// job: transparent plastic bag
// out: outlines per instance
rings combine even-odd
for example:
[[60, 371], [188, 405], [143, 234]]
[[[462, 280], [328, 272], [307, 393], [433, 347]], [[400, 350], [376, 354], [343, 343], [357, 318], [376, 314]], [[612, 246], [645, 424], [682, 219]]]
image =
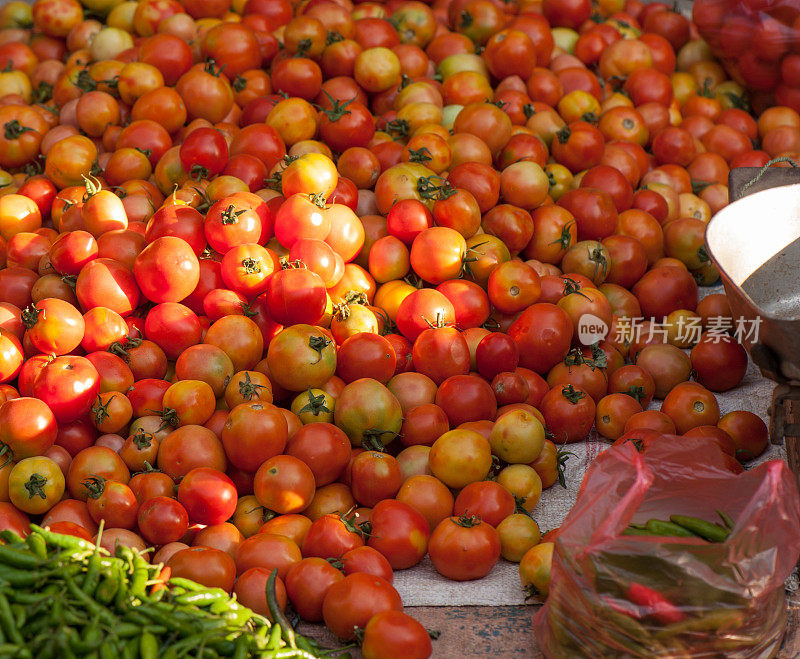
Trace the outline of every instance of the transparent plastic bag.
[[[534, 618], [535, 636], [547, 657], [734, 657], [749, 658], [775, 656], [784, 633], [786, 614], [784, 583], [800, 556], [800, 498], [795, 478], [784, 461], [772, 460], [740, 474], [731, 473], [723, 452], [703, 438], [662, 437], [640, 454], [632, 442], [609, 449], [597, 457], [586, 473], [575, 505], [559, 530], [553, 558], [549, 599]], [[668, 520], [671, 514], [687, 515], [720, 524], [719, 509], [736, 522], [725, 542], [710, 542], [697, 538], [622, 535], [630, 524], [644, 524], [651, 519]]]
[[773, 104], [786, 105], [800, 111], [800, 0], [694, 0], [691, 16], [702, 38], [709, 44], [713, 53], [721, 61], [732, 78], [754, 92], [755, 105], [758, 110]]

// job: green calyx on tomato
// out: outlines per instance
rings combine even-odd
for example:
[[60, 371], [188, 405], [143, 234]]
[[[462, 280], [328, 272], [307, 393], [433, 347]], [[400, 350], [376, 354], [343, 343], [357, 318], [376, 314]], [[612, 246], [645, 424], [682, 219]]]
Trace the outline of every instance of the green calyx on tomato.
[[112, 395], [104, 405], [99, 395], [98, 395], [96, 403], [92, 406], [91, 410], [96, 425], [98, 426], [104, 422], [110, 415], [108, 409], [111, 403], [116, 396], [117, 395]]
[[52, 97], [53, 87], [49, 82], [42, 80], [33, 91], [33, 95], [32, 102], [35, 104], [41, 104], [48, 100]]
[[409, 134], [410, 127], [407, 121], [403, 119], [395, 119], [388, 122], [385, 127], [385, 131], [394, 137], [395, 139], [404, 137]]
[[[562, 229], [561, 235], [556, 240], [551, 242], [550, 244], [558, 244], [562, 250], [568, 250], [572, 243], [572, 235], [571, 230], [576, 221], [572, 220], [565, 225]], [[558, 184], [552, 172], [548, 172], [547, 175], [550, 182], [550, 188]]]
[[565, 144], [569, 139], [571, 133], [568, 127], [565, 126], [556, 133], [556, 136], [561, 144]]
[[301, 414], [305, 412], [311, 412], [315, 417], [322, 413], [331, 413], [331, 411], [325, 404], [325, 393], [321, 394], [315, 395], [310, 387], [307, 392], [308, 400], [309, 402], [299, 410], [298, 414]]
[[191, 167], [189, 174], [192, 179], [196, 181], [199, 181], [205, 178], [208, 178], [210, 174], [209, 170], [201, 165], [196, 164]]
[[242, 260], [241, 264], [244, 270], [248, 274], [253, 274], [261, 272], [260, 259], [249, 257]]
[[218, 68], [216, 66], [216, 61], [212, 58], [210, 58], [205, 61], [204, 66], [204, 72], [209, 74], [215, 77], [219, 77], [224, 70], [225, 66]]
[[136, 432], [131, 437], [131, 441], [140, 451], [150, 447], [154, 438], [153, 434], [144, 430], [143, 428], [138, 428]]
[[247, 86], [247, 79], [240, 75], [237, 75], [232, 82], [232, 88], [237, 92], [245, 91], [244, 90]]
[[177, 428], [180, 424], [180, 419], [176, 410], [172, 408], [166, 407], [162, 410], [157, 412], [157, 415], [161, 417], [162, 421], [159, 431], [170, 427]]
[[637, 451], [641, 453], [644, 449], [643, 440], [640, 438], [629, 438], [623, 443], [629, 443], [633, 444]]
[[21, 313], [21, 319], [27, 329], [31, 329], [38, 321], [40, 310], [36, 308], [35, 304], [31, 304], [25, 307]]
[[464, 528], [471, 528], [480, 525], [482, 521], [480, 516], [474, 515], [469, 515], [465, 514], [457, 518], [451, 518], [455, 524]]
[[326, 45], [331, 45], [340, 41], [344, 41], [344, 37], [338, 32], [332, 31], [328, 31], [326, 37]]
[[355, 523], [356, 516], [354, 514], [350, 514], [350, 516], [345, 515], [341, 515], [340, 518], [347, 530], [360, 535], [366, 540], [372, 536], [372, 526], [370, 521], [363, 521], [359, 523]]
[[311, 336], [308, 343], [309, 347], [313, 350], [318, 353], [318, 357], [314, 364], [320, 361], [322, 357], [322, 352], [327, 346], [331, 344], [331, 340], [325, 336]]
[[253, 397], [260, 398], [260, 389], [266, 387], [264, 385], [253, 383], [250, 377], [249, 373], [245, 372], [244, 380], [239, 380], [239, 392], [242, 398], [246, 401], [250, 401]]
[[326, 197], [321, 193], [317, 193], [313, 194], [308, 195], [310, 201], [316, 206], [320, 208], [325, 208], [326, 204]]
[[562, 394], [566, 400], [572, 404], [577, 404], [578, 401], [583, 398], [586, 397], [586, 393], [576, 390], [572, 384], [562, 388]]
[[578, 457], [573, 452], [567, 451], [562, 447], [558, 447], [556, 455], [556, 466], [558, 483], [565, 489], [567, 488], [565, 471], [566, 463], [572, 455], [573, 456]]
[[21, 125], [17, 119], [7, 122], [4, 126], [4, 135], [5, 139], [10, 140], [16, 139], [24, 133], [27, 132], [35, 132], [32, 128]]
[[362, 434], [362, 447], [369, 451], [385, 452], [385, 444], [380, 438], [385, 435], [391, 435], [390, 441], [397, 437], [399, 433], [389, 430], [383, 430], [372, 428], [373, 429], [364, 430]]
[[429, 149], [424, 146], [417, 150], [409, 150], [409, 162], [415, 163], [419, 163], [424, 164], [432, 160]]
[[641, 402], [646, 396], [644, 389], [642, 386], [631, 385], [626, 391], [621, 392], [633, 398], [639, 402]]
[[[438, 176], [432, 176], [428, 177], [419, 177], [416, 188], [419, 194], [423, 199], [427, 199], [439, 201], [447, 199], [456, 193], [456, 190], [448, 180]], [[442, 181], [437, 185], [434, 180]]]
[[29, 498], [33, 499], [35, 496], [39, 496], [43, 499], [48, 498], [43, 488], [48, 483], [46, 478], [37, 473], [33, 473], [25, 483], [24, 486], [28, 494]]
[[326, 115], [331, 122], [335, 122], [342, 118], [342, 117], [351, 113], [351, 111], [347, 109], [347, 106], [355, 100], [357, 96], [354, 96], [349, 100], [342, 102], [340, 100], [333, 98], [325, 89], [323, 92], [333, 106], [329, 109], [321, 109], [321, 112]]
[[98, 84], [90, 75], [87, 68], [83, 68], [78, 74], [74, 84], [84, 92], [96, 91]]
[[[242, 209], [238, 211], [235, 210], [235, 206], [231, 203], [221, 214], [221, 223], [225, 225], [233, 224], [237, 222], [239, 216], [246, 212], [246, 209]], [[196, 164], [192, 169], [199, 167]]]
[[105, 479], [100, 476], [94, 475], [82, 481], [82, 483], [86, 488], [88, 497], [92, 499], [97, 499], [105, 492]]
[[526, 501], [526, 497], [522, 497], [517, 494], [513, 494], [515, 505], [515, 514], [522, 514], [530, 517], [531, 513], [525, 509], [524, 505]]
[[580, 283], [568, 277], [564, 277], [564, 285], [563, 296], [567, 296], [574, 293], [579, 294], [587, 299], [591, 299], [584, 294], [580, 292], [581, 287]]

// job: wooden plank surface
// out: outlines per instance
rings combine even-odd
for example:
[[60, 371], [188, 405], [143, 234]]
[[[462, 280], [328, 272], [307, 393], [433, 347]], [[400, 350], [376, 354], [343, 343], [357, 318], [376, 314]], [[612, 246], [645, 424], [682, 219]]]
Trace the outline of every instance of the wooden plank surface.
[[[422, 623], [426, 628], [439, 631], [442, 635], [433, 643], [435, 659], [455, 659], [469, 657], [529, 657], [537, 659], [542, 657], [533, 634], [532, 619], [539, 606], [461, 607], [407, 607], [406, 612]], [[777, 659], [800, 659], [800, 594], [789, 595], [787, 631]], [[300, 625], [301, 632], [318, 640], [329, 647], [335, 647], [337, 643], [331, 634], [320, 625]], [[354, 652], [353, 657], [360, 657], [360, 653]]]

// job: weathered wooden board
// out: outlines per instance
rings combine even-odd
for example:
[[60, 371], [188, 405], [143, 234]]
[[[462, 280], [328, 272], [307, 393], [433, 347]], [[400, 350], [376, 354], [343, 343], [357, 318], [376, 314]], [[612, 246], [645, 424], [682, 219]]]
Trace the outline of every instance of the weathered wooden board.
[[[405, 610], [429, 629], [441, 631], [440, 639], [434, 642], [434, 658], [439, 659], [455, 659], [471, 657], [542, 657], [534, 637], [531, 621], [539, 606], [463, 607], [410, 607]], [[789, 597], [787, 632], [778, 659], [800, 659], [800, 596], [794, 595]], [[319, 625], [302, 625], [301, 631], [332, 647], [336, 645], [335, 639]]]

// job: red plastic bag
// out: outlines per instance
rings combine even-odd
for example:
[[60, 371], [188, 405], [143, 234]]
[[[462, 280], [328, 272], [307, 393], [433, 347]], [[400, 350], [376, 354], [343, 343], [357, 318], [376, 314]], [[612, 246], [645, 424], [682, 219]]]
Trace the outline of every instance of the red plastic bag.
[[[655, 656], [706, 657], [768, 657], [777, 653], [784, 631], [786, 615], [784, 583], [800, 555], [800, 500], [796, 480], [783, 461], [769, 461], [738, 475], [731, 472], [721, 451], [705, 439], [665, 436], [640, 453], [632, 442], [601, 453], [587, 471], [577, 501], [561, 527], [555, 544], [549, 598], [534, 620], [536, 637], [546, 657], [651, 657]], [[725, 542], [708, 542], [699, 538], [622, 535], [629, 524], [644, 524], [651, 519], [666, 520], [675, 513], [719, 523], [718, 509], [729, 515], [736, 523]]]
[[702, 37], [709, 45], [715, 56], [719, 58], [732, 78], [755, 92], [755, 104], [759, 110], [774, 104], [785, 105], [800, 111], [800, 0], [694, 0], [692, 17]]

